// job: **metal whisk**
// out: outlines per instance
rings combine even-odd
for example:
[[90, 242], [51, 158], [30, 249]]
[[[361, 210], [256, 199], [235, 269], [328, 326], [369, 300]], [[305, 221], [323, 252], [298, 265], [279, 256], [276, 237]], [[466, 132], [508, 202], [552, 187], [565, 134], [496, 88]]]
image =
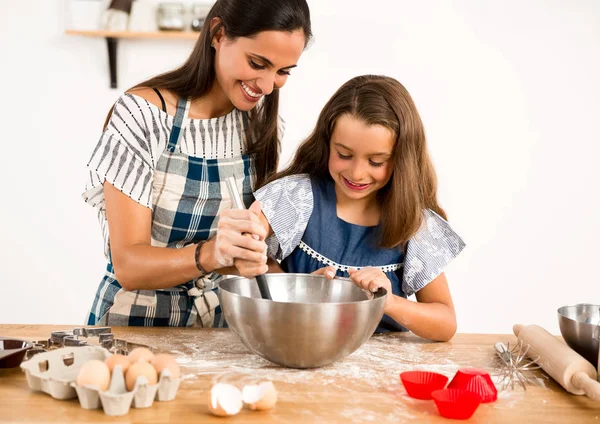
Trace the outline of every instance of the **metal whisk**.
[[524, 347], [520, 341], [512, 350], [509, 343], [506, 344], [499, 342], [494, 345], [497, 356], [497, 359], [500, 364], [499, 371], [499, 383], [503, 389], [509, 389], [514, 390], [515, 384], [519, 384], [526, 391], [526, 385], [531, 384], [538, 384], [534, 375], [528, 372], [540, 368], [537, 364], [538, 358], [532, 360], [527, 358], [526, 355], [530, 346]]

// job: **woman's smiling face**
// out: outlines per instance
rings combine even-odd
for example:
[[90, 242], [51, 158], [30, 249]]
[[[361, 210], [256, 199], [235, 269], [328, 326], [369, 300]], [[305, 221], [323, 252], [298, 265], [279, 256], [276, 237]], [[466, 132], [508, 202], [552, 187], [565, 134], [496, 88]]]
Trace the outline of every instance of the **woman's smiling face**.
[[226, 96], [237, 109], [247, 111], [255, 107], [260, 99], [265, 95], [269, 95], [274, 89], [279, 89], [285, 85], [291, 69], [295, 67], [305, 47], [305, 36], [303, 30], [299, 29], [291, 32], [285, 31], [262, 31], [251, 37], [240, 37], [233, 40], [229, 39], [220, 30], [213, 40], [213, 45], [215, 49], [215, 66], [216, 80]]

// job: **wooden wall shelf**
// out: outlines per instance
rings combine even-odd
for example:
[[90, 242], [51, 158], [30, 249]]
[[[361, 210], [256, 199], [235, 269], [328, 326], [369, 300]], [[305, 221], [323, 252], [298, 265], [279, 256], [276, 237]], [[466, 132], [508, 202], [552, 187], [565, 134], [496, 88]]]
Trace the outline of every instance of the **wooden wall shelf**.
[[131, 38], [154, 39], [183, 39], [196, 40], [200, 34], [199, 32], [185, 31], [168, 31], [146, 32], [136, 32], [126, 31], [122, 32], [97, 30], [93, 31], [71, 30], [67, 30], [66, 35], [73, 35], [108, 38]]
[[119, 32], [114, 31], [92, 30], [87, 31], [79, 30], [66, 30], [66, 35], [76, 36], [101, 37], [106, 39], [109, 59], [110, 83], [110, 88], [117, 88], [117, 48], [119, 39], [156, 39], [196, 40], [199, 36], [200, 32], [184, 31], [168, 31], [146, 32], [133, 32], [129, 31]]

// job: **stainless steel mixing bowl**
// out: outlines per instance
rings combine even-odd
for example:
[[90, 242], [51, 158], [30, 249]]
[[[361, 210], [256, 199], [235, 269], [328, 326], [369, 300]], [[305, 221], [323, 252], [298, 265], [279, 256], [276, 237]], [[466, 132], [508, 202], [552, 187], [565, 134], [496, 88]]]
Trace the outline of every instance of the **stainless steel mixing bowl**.
[[241, 277], [229, 277], [220, 282], [218, 296], [228, 325], [249, 349], [268, 360], [280, 365], [293, 368], [312, 368], [324, 366], [347, 356], [360, 347], [374, 332], [383, 315], [386, 290], [380, 289], [375, 295], [362, 290], [348, 279], [340, 278], [329, 280], [322, 276], [303, 274], [267, 274], [266, 279], [273, 300], [262, 299], [256, 281]]
[[600, 322], [600, 305], [584, 304], [577, 304], [570, 306], [565, 306], [558, 309], [558, 315], [560, 331], [565, 341], [568, 345], [598, 368], [599, 354], [599, 342], [597, 338], [598, 325]]

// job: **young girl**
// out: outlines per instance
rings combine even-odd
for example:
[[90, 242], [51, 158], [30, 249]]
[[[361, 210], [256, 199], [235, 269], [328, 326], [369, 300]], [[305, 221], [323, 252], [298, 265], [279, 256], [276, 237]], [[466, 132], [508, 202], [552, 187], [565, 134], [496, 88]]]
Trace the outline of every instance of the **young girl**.
[[[103, 133], [91, 156], [84, 200], [97, 209], [105, 240], [105, 253], [108, 262], [86, 324], [160, 326], [222, 325], [215, 286], [220, 274], [229, 273], [251, 274], [264, 273], [267, 269], [263, 228], [253, 210], [261, 211], [256, 202], [249, 210], [229, 210], [231, 203], [222, 181], [233, 175], [248, 207], [253, 200], [252, 191], [276, 170], [282, 126], [278, 119], [278, 92], [284, 85], [311, 36], [310, 14], [306, 0], [217, 0], [206, 18], [206, 23], [189, 58], [181, 67], [140, 84], [120, 97], [110, 114]], [[234, 269], [235, 259], [245, 260]], [[244, 233], [255, 234], [255, 238], [244, 237]]]
[[[464, 247], [463, 240], [451, 230], [436, 199], [437, 184], [433, 166], [428, 155], [423, 125], [410, 95], [402, 85], [392, 78], [380, 76], [361, 76], [352, 79], [342, 86], [326, 104], [310, 137], [301, 144], [290, 166], [257, 191], [254, 196], [262, 202], [262, 221], [269, 235], [274, 234], [278, 243], [276, 255], [284, 271], [294, 273], [320, 273], [332, 279], [336, 272], [342, 276], [348, 276], [360, 287], [373, 291], [383, 286], [388, 292], [383, 317], [377, 331], [410, 331], [429, 340], [448, 341], [456, 331], [455, 312], [443, 269]], [[417, 302], [408, 301], [406, 297], [416, 293]]]

